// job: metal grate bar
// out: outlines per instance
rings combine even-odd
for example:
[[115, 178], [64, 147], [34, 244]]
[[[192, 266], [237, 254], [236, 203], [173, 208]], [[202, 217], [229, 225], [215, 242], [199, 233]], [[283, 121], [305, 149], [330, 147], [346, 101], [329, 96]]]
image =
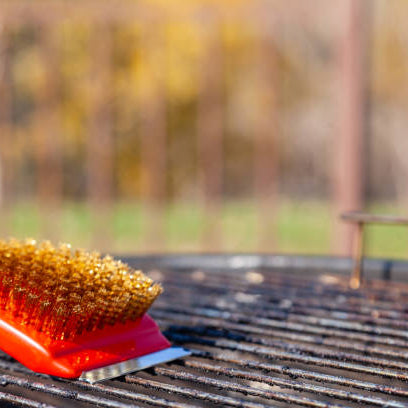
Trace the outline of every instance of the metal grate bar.
[[[373, 406], [384, 406], [398, 408], [406, 406], [400, 402], [364, 396], [347, 391], [333, 389], [331, 388], [290, 380], [272, 377], [262, 374], [254, 373], [234, 368], [227, 368], [219, 365], [215, 365], [193, 360], [185, 362], [185, 366], [202, 370], [208, 373], [214, 373], [218, 375], [224, 375], [233, 378], [238, 378], [272, 385], [304, 392], [309, 392], [344, 400], [353, 401], [359, 403], [369, 404]], [[226, 388], [230, 387], [231, 390], [238, 391], [252, 395], [259, 395], [273, 399], [282, 399], [282, 393], [273, 393], [261, 391], [251, 387], [232, 385], [225, 386], [225, 382], [217, 380], [211, 379], [211, 385], [215, 387]], [[197, 382], [199, 381], [190, 374], [177, 370], [155, 368], [156, 373], [176, 379], [187, 378], [193, 381]], [[299, 400], [290, 400], [294, 402], [307, 406], [321, 406], [321, 404], [316, 405], [316, 401], [303, 398]], [[285, 396], [283, 400], [291, 401]], [[208, 379], [205, 383], [207, 385]]]
[[[282, 273], [270, 274], [267, 269], [261, 269], [255, 274], [262, 274], [264, 282], [273, 289], [280, 287], [293, 290], [299, 290], [312, 291], [317, 288], [321, 288], [325, 287], [328, 292], [333, 293], [345, 294], [351, 298], [364, 298], [365, 293], [375, 294], [385, 299], [392, 299], [393, 294], [398, 293], [402, 296], [407, 296], [406, 290], [401, 290], [401, 282], [387, 282], [388, 289], [390, 290], [384, 293], [382, 286], [383, 281], [377, 280], [366, 282], [361, 291], [350, 291], [348, 279], [343, 276], [335, 275], [328, 268], [327, 272], [316, 276], [312, 281], [309, 274], [306, 278], [299, 273], [283, 275]], [[246, 273], [241, 273], [244, 271], [237, 269], [225, 267], [221, 269], [213, 269], [208, 271], [208, 275], [211, 275], [211, 280], [203, 280], [199, 283], [211, 285], [210, 284], [226, 282], [232, 277], [237, 277], [230, 284], [234, 287], [238, 287], [244, 284], [245, 286], [259, 289], [261, 290], [266, 288], [258, 288], [257, 283], [248, 279], [255, 270], [250, 270]], [[173, 280], [171, 275], [169, 281]], [[406, 289], [407, 285], [403, 283]], [[198, 283], [197, 279], [194, 283]]]
[[[79, 388], [95, 392], [101, 392], [108, 396], [112, 396], [134, 400], [147, 403], [154, 406], [158, 406], [178, 408], [194, 408], [196, 405], [175, 402], [148, 395], [141, 394], [119, 388], [98, 384], [93, 384], [78, 382], [73, 383], [68, 381], [65, 385], [74, 385]], [[41, 383], [35, 383], [15, 377], [7, 375], [0, 375], [0, 384], [5, 385], [9, 384], [18, 385], [35, 390], [66, 397], [80, 401], [87, 401], [83, 397], [84, 394], [80, 394], [75, 391], [52, 387], [50, 388]], [[178, 392], [190, 397], [194, 394], [195, 398], [206, 400], [216, 403], [225, 404], [231, 406], [253, 408], [265, 408], [266, 406], [259, 404], [251, 404], [245, 405], [245, 402], [231, 398], [224, 398], [215, 394], [199, 392], [191, 389], [184, 388]], [[20, 365], [7, 362], [0, 361], [0, 368], [4, 369], [5, 365], [14, 370], [34, 375], [34, 373]], [[119, 408], [119, 405], [106, 405], [101, 401], [99, 406], [111, 406], [114, 408]], [[161, 384], [164, 391], [169, 391], [169, 384]], [[159, 390], [161, 387], [155, 387]]]
[[24, 407], [39, 408], [57, 408], [53, 405], [46, 404], [42, 402], [38, 402], [27, 398], [11, 394], [2, 392], [0, 392], [0, 401], [17, 405]]
[[404, 363], [396, 361], [392, 361], [357, 355], [357, 354], [338, 352], [319, 346], [318, 348], [314, 347], [290, 343], [279, 341], [275, 341], [263, 338], [257, 338], [237, 333], [225, 333], [225, 331], [201, 328], [197, 329], [192, 329], [188, 327], [178, 326], [180, 327], [172, 327], [172, 331], [177, 331], [181, 333], [185, 332], [189, 334], [192, 333], [198, 334], [202, 336], [207, 336], [238, 340], [257, 345], [272, 347], [275, 349], [281, 349], [285, 351], [298, 353], [303, 355], [306, 354], [322, 358], [331, 358], [337, 360], [353, 361], [365, 364], [374, 365], [383, 367], [400, 369], [407, 371], [408, 365]]
[[[282, 298], [278, 303], [263, 302], [262, 299], [257, 299], [256, 309], [257, 316], [281, 320], [287, 320], [291, 319], [295, 322], [316, 324], [316, 319], [319, 324], [323, 323], [327, 326], [333, 322], [338, 326], [338, 322], [343, 322], [347, 320], [345, 329], [359, 331], [374, 332], [373, 327], [378, 327], [380, 324], [386, 328], [394, 327], [397, 336], [403, 337], [408, 327], [406, 320], [407, 316], [403, 316], [404, 320], [400, 320], [400, 314], [394, 313], [394, 317], [385, 319], [377, 318], [379, 314], [375, 311], [371, 312], [369, 316], [361, 316], [358, 314], [336, 310], [332, 312], [333, 318], [326, 318], [330, 313], [323, 309], [314, 316], [315, 309], [299, 306], [295, 312], [290, 301], [286, 298]], [[191, 306], [217, 310], [214, 306], [214, 302], [209, 302], [207, 296], [193, 301], [194, 302]], [[238, 313], [234, 307], [235, 299], [223, 298], [222, 310], [225, 314], [228, 311]], [[254, 309], [252, 305], [243, 303], [240, 308], [240, 312], [247, 312]], [[236, 292], [234, 298], [240, 293]], [[177, 297], [183, 300], [181, 295]], [[352, 318], [355, 316], [357, 321]], [[386, 335], [394, 335], [389, 333]], [[325, 316], [323, 319], [321, 315]]]
[[[344, 408], [344, 405], [332, 404], [328, 405], [327, 403], [291, 394], [262, 389], [221, 380], [198, 375], [179, 370], [174, 370], [167, 368], [160, 368], [158, 367], [153, 370], [162, 375], [178, 380], [186, 380], [197, 384], [201, 384], [212, 387], [242, 393], [246, 395], [259, 396], [263, 398], [271, 399], [288, 403], [297, 404], [301, 406], [321, 408]], [[223, 374], [221, 371], [217, 374]]]
[[325, 317], [330, 316], [330, 318], [343, 320], [345, 319], [368, 324], [375, 324], [387, 327], [408, 330], [408, 322], [405, 320], [397, 320], [395, 311], [393, 314], [393, 318], [380, 317], [380, 312], [373, 313], [373, 311], [364, 313], [362, 312], [357, 313], [353, 311], [344, 313], [334, 308], [330, 310], [316, 307], [300, 306], [295, 304], [288, 308], [280, 308], [279, 305], [275, 305], [277, 309], [296, 314], [320, 317]]
[[[38, 391], [44, 393], [56, 396], [62, 398], [84, 402], [99, 406], [110, 408], [137, 408], [137, 406], [123, 403], [89, 394], [77, 392], [77, 391], [67, 389], [53, 385], [45, 384], [40, 382], [4, 374], [0, 376], [0, 384], [4, 386], [9, 385], [13, 385], [34, 391]], [[38, 405], [32, 405], [43, 408], [45, 406], [40, 404]]]
[[[348, 335], [338, 331], [328, 330], [314, 330], [302, 325], [278, 322], [274, 327], [284, 330], [278, 330], [271, 328], [272, 324], [267, 327], [241, 324], [232, 319], [233, 324], [226, 321], [223, 325], [224, 329], [237, 330], [246, 333], [259, 334], [291, 340], [322, 345], [332, 346], [344, 349], [349, 349], [367, 354], [379, 355], [404, 359], [408, 359], [408, 354], [406, 351], [396, 350], [379, 346], [375, 346], [375, 344], [382, 344], [389, 346], [407, 347], [407, 343], [399, 340], [379, 338], [377, 336], [361, 335]], [[155, 310], [153, 314], [155, 318], [186, 324], [203, 324], [209, 326], [218, 326], [219, 320], [210, 318], [190, 316], [168, 312], [161, 310]], [[299, 333], [310, 333], [314, 334], [313, 336]], [[344, 339], [358, 340], [351, 342]], [[317, 333], [321, 337], [315, 336]]]
[[[268, 296], [273, 295], [274, 302], [262, 301], [257, 306], [258, 311], [264, 316], [269, 317], [275, 317], [283, 319], [287, 319], [292, 316], [324, 317], [331, 316], [335, 320], [345, 320], [368, 325], [378, 325], [400, 329], [408, 330], [407, 313], [401, 313], [394, 311], [380, 311], [377, 309], [367, 309], [354, 310], [350, 308], [341, 310], [341, 307], [333, 307], [333, 298], [330, 305], [323, 305], [319, 303], [320, 308], [306, 302], [302, 302], [294, 300], [289, 302], [284, 301], [288, 299], [284, 296], [279, 296], [271, 291]], [[214, 306], [209, 304], [203, 299], [195, 299], [195, 306], [212, 308]], [[222, 309], [232, 311], [236, 310], [229, 304], [224, 304]], [[247, 305], [243, 304], [241, 309], [248, 309]]]
[[[159, 406], [173, 408], [194, 408], [194, 406], [190, 404], [175, 403], [171, 401], [164, 399], [131, 391], [99, 384], [93, 384], [77, 381], [73, 383], [72, 381], [67, 381], [64, 385], [74, 385], [79, 388], [94, 392], [94, 393], [99, 392], [109, 396], [118, 397], [145, 403], [155, 406]], [[45, 378], [48, 376], [35, 374], [18, 363], [13, 363], [0, 359], [0, 369], [2, 370], [7, 369], [26, 374], [31, 376], [35, 375]], [[37, 382], [35, 386], [31, 388], [33, 389], [56, 395], [60, 392], [63, 397], [68, 396], [63, 393], [65, 392], [69, 393], [71, 399], [76, 399], [79, 401], [86, 401], [82, 397], [82, 393], [78, 399], [74, 396], [79, 394], [77, 393], [72, 394], [71, 390], [60, 389], [59, 391], [54, 387], [53, 392], [50, 392], [48, 388], [42, 387]], [[16, 382], [21, 380], [16, 377], [12, 377], [8, 375], [0, 375], [0, 381], [1, 385], [5, 385], [9, 384], [24, 386], [28, 385], [28, 382], [19, 382], [17, 385]], [[102, 403], [101, 406], [107, 406]], [[32, 385], [31, 381], [29, 384]]]
[[[390, 395], [397, 397], [408, 397], [408, 390], [390, 386], [352, 379], [341, 376], [337, 376], [299, 369], [294, 368], [284, 365], [279, 365], [250, 360], [246, 360], [225, 356], [221, 354], [200, 351], [196, 351], [193, 355], [197, 357], [204, 357], [216, 361], [228, 363], [232, 364], [236, 366], [266, 372], [273, 372], [291, 377], [292, 378], [300, 378], [307, 379], [319, 382], [322, 382], [374, 392]], [[185, 365], [196, 364], [196, 362], [185, 361]]]
[[[354, 340], [368, 341], [379, 344], [406, 347], [408, 343], [404, 340], [397, 339], [381, 334], [375, 333], [375, 329], [371, 334], [368, 330], [364, 332], [355, 331], [339, 328], [335, 329], [322, 327], [318, 325], [287, 322], [282, 320], [277, 320], [259, 317], [252, 317], [247, 314], [232, 313], [215, 309], [195, 308], [194, 311], [187, 311], [181, 307], [166, 307], [158, 302], [158, 311], [164, 315], [166, 314], [170, 315], [174, 314], [178, 316], [190, 316], [216, 319], [216, 318], [233, 322], [237, 322], [259, 326], [264, 326], [268, 328], [273, 328], [297, 331], [316, 334], [327, 335], [340, 338], [346, 338]], [[178, 304], [183, 304], [180, 300]]]
[[[250, 293], [255, 293], [258, 295], [264, 295], [270, 298], [280, 294], [286, 296], [301, 295], [306, 299], [311, 300], [310, 295], [320, 294], [323, 300], [331, 301], [335, 300], [339, 296], [343, 296], [342, 301], [346, 300], [349, 302], [361, 303], [368, 308], [369, 305], [366, 301], [368, 296], [374, 296], [376, 301], [375, 307], [380, 307], [386, 305], [388, 309], [394, 310], [394, 303], [396, 299], [408, 299], [407, 293], [401, 290], [401, 287], [397, 288], [390, 287], [386, 293], [376, 290], [370, 290], [370, 287], [365, 287], [363, 291], [347, 291], [346, 287], [336, 287], [316, 281], [314, 286], [307, 285], [304, 287], [298, 287], [289, 280], [275, 279], [277, 280], [263, 280], [263, 287], [254, 285], [242, 278], [237, 279], [235, 275], [231, 273], [226, 274], [222, 279], [214, 272], [210, 272], [205, 275], [208, 279], [197, 281], [180, 281], [169, 279], [165, 283], [179, 291], [185, 288], [199, 287], [205, 292], [225, 293], [224, 287], [228, 284], [229, 292], [240, 291], [244, 290]], [[406, 310], [400, 305], [395, 305], [398, 310]], [[341, 285], [341, 278], [337, 277], [336, 279]], [[185, 279], [191, 279], [187, 273]], [[327, 277], [332, 279], [332, 276]], [[400, 283], [403, 287], [405, 285]]]
[[[246, 333], [256, 334], [264, 336], [270, 336], [279, 339], [284, 339], [295, 342], [299, 342], [323, 345], [340, 349], [356, 351], [369, 355], [375, 355], [408, 360], [408, 352], [402, 351], [367, 345], [364, 343], [350, 342], [346, 340], [335, 340], [329, 337], [305, 335], [299, 333], [282, 330], [276, 330], [266, 329], [262, 327], [256, 327], [225, 322], [223, 322], [223, 329], [226, 329]], [[186, 317], [176, 317], [160, 312], [154, 312], [154, 317], [165, 325], [171, 322], [177, 323], [181, 328], [180, 324], [191, 324], [198, 323], [197, 319]], [[210, 329], [218, 326], [219, 321], [212, 319], [200, 318], [198, 322]], [[371, 338], [367, 338], [367, 342], [371, 342]]]
[[[346, 331], [339, 332], [333, 331], [328, 332], [325, 330], [332, 330], [327, 324], [324, 328], [316, 327], [316, 323], [309, 319], [309, 324], [299, 323], [298, 313], [288, 313], [288, 311], [281, 312], [270, 310], [274, 308], [279, 309], [279, 306], [272, 305], [261, 307], [258, 302], [256, 309], [256, 316], [269, 318], [268, 326], [275, 325], [292, 324], [303, 332], [311, 331], [315, 333], [329, 334], [331, 336], [336, 336], [336, 333], [340, 335], [365, 341], [369, 338], [364, 334], [360, 336], [358, 326], [361, 322], [355, 322], [358, 324], [353, 327], [353, 315], [337, 311], [332, 314], [337, 314], [331, 319], [325, 319], [325, 321], [339, 321], [347, 319], [349, 324]], [[406, 332], [406, 322], [395, 319], [388, 319], [385, 321], [379, 318], [377, 322], [375, 317], [371, 317], [370, 321], [365, 317], [365, 323], [371, 323], [363, 325], [364, 332], [373, 335], [377, 334], [374, 329], [376, 325], [393, 326], [404, 330], [397, 330], [396, 334], [404, 336]], [[230, 312], [237, 311], [233, 304], [223, 304], [222, 311], [214, 308], [214, 301], [211, 306], [206, 298], [199, 300], [194, 300], [194, 304], [189, 304], [202, 310], [207, 309], [206, 315], [210, 317], [220, 317], [221, 313], [225, 317]], [[404, 340], [396, 339], [388, 337], [386, 341], [380, 337], [370, 338], [370, 340], [388, 345], [398, 345], [404, 347], [408, 346], [408, 342]], [[238, 320], [242, 321], [243, 318], [248, 319], [248, 311], [254, 312], [254, 308], [243, 304], [240, 307], [241, 314], [231, 313], [229, 317], [232, 320]], [[157, 305], [159, 310], [168, 310], [170, 309], [158, 300]], [[307, 308], [303, 308], [303, 313], [307, 312]], [[183, 299], [179, 296], [180, 304]], [[308, 315], [312, 318], [312, 312]], [[175, 308], [174, 312], [179, 312]], [[292, 321], [287, 323], [288, 319]], [[226, 303], [229, 299], [225, 299]], [[295, 326], [300, 324], [302, 326]]]
[[[408, 299], [396, 296], [394, 300], [395, 304], [381, 302], [374, 297], [376, 303], [371, 305], [367, 300], [354, 299], [360, 301], [354, 304], [353, 298], [346, 298], [345, 296], [333, 294], [329, 296], [319, 293], [319, 304], [320, 308], [327, 308], [333, 311], [359, 314], [361, 310], [365, 315], [369, 314], [371, 318], [383, 316], [393, 319], [402, 319], [396, 322], [401, 326], [405, 327], [407, 323], [402, 323], [408, 316], [404, 306]], [[281, 302], [285, 305], [289, 300], [308, 299], [311, 305], [317, 304], [310, 298], [314, 299], [317, 293], [308, 293], [306, 294], [302, 292], [286, 293], [284, 289], [278, 292], [272, 290], [268, 292], [258, 291], [241, 288], [231, 288], [229, 295], [225, 300], [229, 299], [232, 294], [243, 293], [256, 296], [260, 298], [260, 304], [256, 303], [258, 308], [261, 306], [278, 308], [276, 303]], [[212, 296], [218, 293], [224, 297], [225, 293], [223, 294], [221, 290], [215, 288], [202, 287], [198, 285], [188, 285], [184, 284], [182, 288], [174, 286], [166, 282], [166, 285], [171, 291], [181, 295], [192, 290], [198, 290], [205, 296]], [[302, 306], [307, 305], [309, 303], [302, 303]], [[220, 284], [222, 288], [226, 284]], [[332, 304], [336, 305], [335, 309]]]
[[142, 394], [120, 388], [117, 388], [110, 386], [98, 384], [93, 384], [78, 382], [74, 384], [80, 388], [90, 391], [103, 393], [106, 395], [128, 399], [146, 403], [150, 405], [163, 407], [176, 408], [195, 408], [196, 405], [173, 402], [166, 399], [160, 398], [154, 396]]
[[[408, 334], [406, 330], [402, 330], [380, 326], [376, 320], [374, 324], [370, 324], [359, 322], [351, 321], [351, 317], [347, 316], [348, 321], [344, 321], [346, 316], [342, 315], [342, 319], [336, 319], [324, 318], [316, 316], [293, 313], [288, 310], [282, 311], [276, 311], [276, 306], [257, 298], [256, 307], [256, 319], [267, 317], [283, 320], [290, 320], [296, 323], [308, 324], [326, 327], [338, 328], [343, 330], [361, 332], [371, 334], [408, 339]], [[202, 295], [200, 300], [185, 299], [189, 304], [190, 307], [199, 308], [206, 304], [206, 295], [205, 291], [201, 291]], [[228, 300], [232, 303], [236, 302], [230, 296], [223, 299], [225, 301], [222, 307], [222, 314], [226, 317], [227, 310], [231, 310], [231, 306], [228, 306]], [[209, 317], [214, 317], [217, 313], [220, 317], [220, 310], [212, 306], [208, 308]], [[182, 294], [174, 292], [173, 295], [182, 302], [183, 298]], [[406, 322], [398, 321], [397, 319], [397, 324], [403, 327], [407, 326]], [[230, 313], [229, 318], [234, 318], [234, 314]], [[243, 304], [242, 309], [249, 308]], [[248, 318], [248, 314], [245, 314], [245, 318]], [[189, 289], [194, 290], [195, 286]], [[173, 311], [178, 312], [177, 308]], [[245, 295], [251, 295], [250, 292]], [[242, 317], [237, 314], [238, 318]], [[273, 294], [268, 295], [273, 297]]]
[[150, 389], [161, 390], [192, 398], [210, 402], [224, 406], [229, 406], [243, 408], [273, 408], [271, 404], [266, 405], [254, 402], [246, 401], [242, 399], [237, 399], [230, 397], [222, 396], [190, 388], [169, 384], [128, 375], [125, 378], [127, 383], [137, 384]]
[[303, 354], [284, 351], [279, 351], [274, 348], [248, 344], [244, 344], [227, 340], [213, 340], [205, 339], [183, 334], [179, 334], [171, 332], [166, 332], [168, 338], [178, 343], [189, 344], [196, 344], [215, 347], [217, 349], [221, 348], [227, 350], [254, 354], [260, 356], [271, 359], [291, 361], [322, 367], [327, 367], [372, 375], [386, 378], [390, 378], [403, 381], [408, 381], [408, 374], [402, 372], [357, 364], [351, 363], [344, 361], [337, 361], [329, 359], [302, 355]]

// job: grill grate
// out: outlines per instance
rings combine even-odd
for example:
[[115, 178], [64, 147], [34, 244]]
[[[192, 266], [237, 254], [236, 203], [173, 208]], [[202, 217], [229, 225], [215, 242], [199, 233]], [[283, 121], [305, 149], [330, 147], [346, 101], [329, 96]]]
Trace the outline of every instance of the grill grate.
[[217, 407], [221, 406], [249, 408], [293, 406], [314, 407], [354, 407], [363, 405], [373, 407], [408, 407], [408, 284], [372, 280], [360, 291], [351, 291], [348, 286], [348, 279], [340, 275], [316, 274], [271, 268], [245, 269], [225, 268], [206, 270], [194, 268], [171, 268], [167, 266], [159, 269], [150, 269], [150, 274], [164, 283], [165, 291], [152, 308], [151, 314], [164, 330], [170, 341], [193, 350], [193, 355], [184, 360], [161, 365], [151, 369], [95, 385], [74, 381], [58, 380], [32, 373], [5, 355], [0, 355], [0, 406], [51, 407], [85, 407], [98, 406], [115, 408], [130, 407]]

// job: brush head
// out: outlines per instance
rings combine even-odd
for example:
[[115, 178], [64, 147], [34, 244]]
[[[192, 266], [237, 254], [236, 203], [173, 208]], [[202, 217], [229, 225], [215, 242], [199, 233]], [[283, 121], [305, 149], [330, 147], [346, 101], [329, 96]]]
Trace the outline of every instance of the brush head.
[[33, 240], [0, 241], [0, 314], [8, 319], [47, 335], [52, 340], [72, 339], [87, 332], [91, 332], [109, 325], [134, 321], [143, 315], [162, 291], [161, 286], [155, 283], [140, 271], [134, 270], [127, 265], [109, 256], [102, 257], [96, 252], [89, 253], [81, 250], [72, 251], [70, 245], [64, 244], [55, 247], [48, 242], [37, 243]]

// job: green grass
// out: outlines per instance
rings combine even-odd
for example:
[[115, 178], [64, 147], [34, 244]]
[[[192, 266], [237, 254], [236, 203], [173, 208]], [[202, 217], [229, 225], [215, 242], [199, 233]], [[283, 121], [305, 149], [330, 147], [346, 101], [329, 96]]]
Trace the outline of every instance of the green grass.
[[[120, 202], [114, 205], [111, 212], [96, 213], [82, 203], [65, 203], [57, 214], [48, 211], [40, 211], [36, 205], [28, 203], [16, 204], [8, 214], [2, 215], [3, 235], [11, 235], [18, 238], [31, 237], [42, 239], [51, 238], [71, 242], [75, 247], [98, 248], [118, 253], [163, 252], [194, 252], [203, 250], [203, 236], [210, 221], [197, 204], [191, 203], [172, 204], [166, 207], [163, 218], [162, 236], [155, 247], [149, 239], [149, 227], [152, 223], [152, 214], [139, 203]], [[256, 251], [260, 248], [258, 239], [263, 223], [271, 222], [276, 227], [268, 235], [275, 246], [265, 250], [280, 253], [317, 254], [330, 254], [332, 250], [332, 236], [337, 220], [332, 215], [331, 207], [326, 202], [283, 200], [267, 220], [260, 220], [256, 206], [250, 202], [226, 202], [220, 210], [218, 216], [220, 223], [219, 238], [213, 246], [207, 244], [205, 249], [220, 252]], [[403, 227], [381, 226], [367, 227], [367, 253], [371, 256], [408, 259], [408, 229]], [[390, 204], [378, 204], [370, 207], [370, 212], [381, 213], [403, 214], [403, 208]]]
[[278, 229], [277, 233], [278, 241], [278, 246], [281, 252], [293, 252], [309, 254], [328, 254], [331, 250], [331, 232], [333, 228], [333, 223], [330, 218], [330, 208], [327, 204], [318, 202], [294, 203], [296, 202], [285, 202], [280, 209], [278, 220]]

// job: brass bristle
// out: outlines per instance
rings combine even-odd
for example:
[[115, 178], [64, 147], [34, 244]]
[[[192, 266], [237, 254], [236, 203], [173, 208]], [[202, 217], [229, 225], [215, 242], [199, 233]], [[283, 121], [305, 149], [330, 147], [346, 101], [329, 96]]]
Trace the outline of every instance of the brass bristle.
[[140, 271], [134, 270], [127, 265], [108, 256], [102, 258], [97, 252], [90, 253], [80, 250], [72, 251], [69, 245], [65, 244], [55, 247], [48, 242], [37, 243], [33, 240], [20, 241], [16, 240], [0, 241], [0, 311], [2, 315], [46, 334], [53, 340], [72, 338], [87, 331], [93, 331], [118, 322], [124, 323], [130, 320], [134, 320], [144, 314], [162, 290], [161, 286], [155, 283]]

